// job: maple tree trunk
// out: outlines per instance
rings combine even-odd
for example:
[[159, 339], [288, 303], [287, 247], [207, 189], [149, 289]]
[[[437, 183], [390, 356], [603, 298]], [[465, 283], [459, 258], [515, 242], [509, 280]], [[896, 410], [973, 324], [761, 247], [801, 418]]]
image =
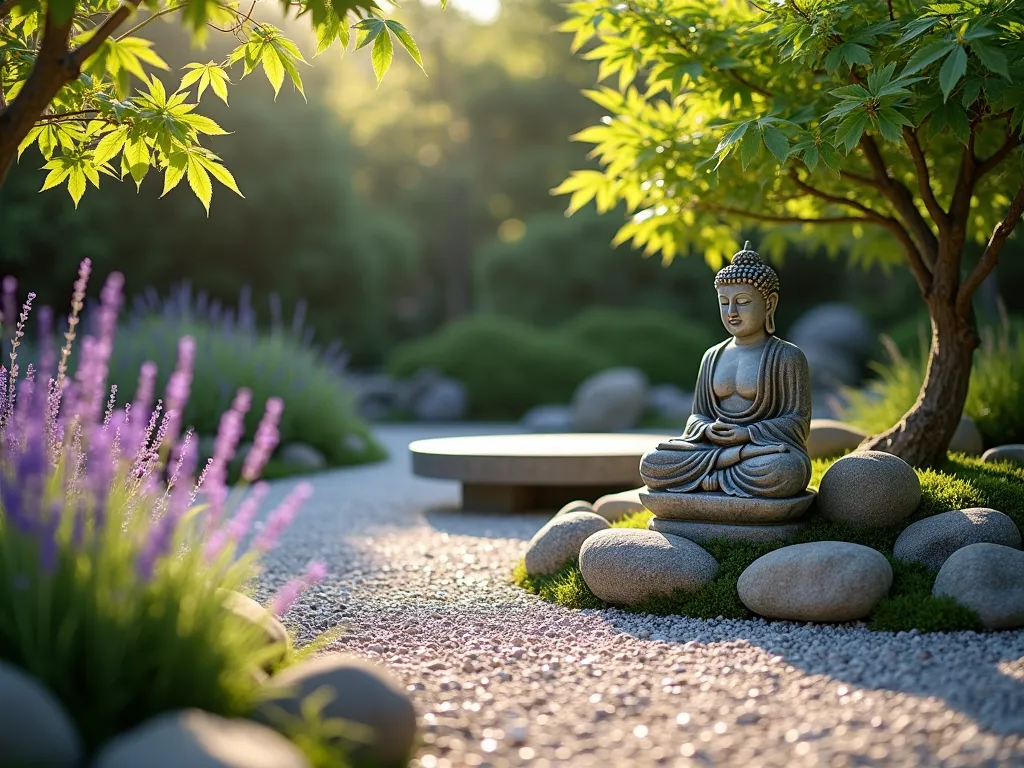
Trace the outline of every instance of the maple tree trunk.
[[[956, 301], [960, 280], [959, 271], [960, 259], [946, 259], [947, 268], [937, 272], [933, 289], [925, 298], [930, 313], [932, 336], [925, 377], [918, 399], [897, 424], [881, 434], [870, 437], [860, 445], [860, 450], [879, 450], [899, 456], [913, 466], [924, 467], [938, 466], [945, 460], [950, 442], [961, 418], [969, 387], [973, 354], [979, 343], [973, 312], [958, 310]], [[962, 243], [941, 243], [939, 248], [962, 248]]]

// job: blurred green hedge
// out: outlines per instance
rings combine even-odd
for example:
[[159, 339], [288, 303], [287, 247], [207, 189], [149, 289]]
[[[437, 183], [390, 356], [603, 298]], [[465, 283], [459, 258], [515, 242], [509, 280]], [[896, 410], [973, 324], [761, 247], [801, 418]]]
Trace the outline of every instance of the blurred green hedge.
[[612, 364], [604, 354], [588, 345], [576, 344], [561, 335], [543, 331], [512, 319], [493, 315], [482, 315], [466, 318], [449, 324], [433, 335], [402, 345], [390, 356], [389, 371], [399, 377], [408, 377], [422, 369], [432, 368], [463, 383], [470, 393], [470, 417], [477, 419], [518, 419], [533, 405], [568, 402], [577, 386], [587, 377]]
[[686, 389], [694, 388], [703, 354], [709, 347], [726, 337], [724, 330], [717, 335], [705, 325], [679, 317], [669, 312], [643, 309], [595, 308], [584, 312], [563, 326], [559, 331], [574, 345], [589, 345], [600, 350], [617, 366], [630, 366], [645, 371], [651, 384], [671, 383]]

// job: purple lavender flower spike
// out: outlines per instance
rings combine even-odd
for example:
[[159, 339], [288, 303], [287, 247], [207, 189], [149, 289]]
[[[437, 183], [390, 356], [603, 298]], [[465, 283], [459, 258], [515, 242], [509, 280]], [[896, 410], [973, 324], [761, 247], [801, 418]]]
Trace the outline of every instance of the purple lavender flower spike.
[[275, 547], [280, 537], [296, 518], [302, 504], [312, 496], [312, 485], [306, 482], [302, 482], [297, 485], [271, 514], [262, 530], [253, 543], [253, 549], [260, 552], [269, 551]]
[[211, 530], [220, 522], [220, 518], [227, 495], [227, 468], [237, 449], [238, 444], [244, 432], [244, 417], [251, 405], [251, 391], [242, 387], [237, 393], [230, 409], [223, 414], [220, 421], [213, 456], [206, 479], [206, 491], [210, 504], [210, 514], [207, 519], [207, 531]]
[[267, 400], [265, 411], [256, 431], [252, 448], [245, 460], [242, 471], [242, 478], [249, 483], [256, 480], [279, 442], [279, 433], [278, 426], [284, 405], [282, 398], [272, 397]]
[[207, 559], [212, 561], [218, 557], [225, 546], [232, 545], [236, 546], [249, 531], [253, 521], [269, 489], [268, 484], [260, 482], [254, 485], [249, 493], [244, 499], [231, 519], [223, 526], [212, 534], [209, 538], [205, 552]]
[[168, 382], [166, 393], [166, 400], [168, 409], [177, 415], [170, 421], [167, 434], [170, 441], [176, 440], [180, 429], [184, 409], [189, 397], [193, 374], [195, 354], [195, 342], [193, 338], [187, 336], [179, 339], [177, 365]]

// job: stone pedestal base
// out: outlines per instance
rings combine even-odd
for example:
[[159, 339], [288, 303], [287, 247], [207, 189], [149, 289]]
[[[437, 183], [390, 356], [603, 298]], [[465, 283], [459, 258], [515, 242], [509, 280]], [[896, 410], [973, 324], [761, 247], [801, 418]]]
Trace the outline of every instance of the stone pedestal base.
[[648, 491], [640, 493], [640, 499], [644, 506], [660, 519], [747, 525], [786, 522], [798, 519], [808, 510], [815, 500], [816, 492], [809, 490], [801, 495], [782, 499], [762, 498], [741, 498], [719, 493], [700, 492], [678, 493], [663, 491]]
[[655, 518], [649, 520], [648, 527], [652, 531], [679, 536], [699, 544], [704, 544], [712, 540], [719, 540], [757, 544], [766, 544], [784, 542], [793, 539], [807, 523], [803, 521], [779, 524], [764, 524], [742, 525], [686, 521]]

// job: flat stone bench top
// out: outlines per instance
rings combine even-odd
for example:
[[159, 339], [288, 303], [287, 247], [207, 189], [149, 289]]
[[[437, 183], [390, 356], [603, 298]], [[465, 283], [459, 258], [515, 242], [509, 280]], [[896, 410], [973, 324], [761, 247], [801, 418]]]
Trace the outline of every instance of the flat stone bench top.
[[620, 486], [624, 489], [642, 484], [639, 475], [640, 457], [668, 438], [655, 434], [580, 433], [576, 434], [543, 434], [455, 437], [420, 440], [410, 443], [413, 471], [418, 476], [459, 480], [467, 484], [521, 485], [528, 486]]

